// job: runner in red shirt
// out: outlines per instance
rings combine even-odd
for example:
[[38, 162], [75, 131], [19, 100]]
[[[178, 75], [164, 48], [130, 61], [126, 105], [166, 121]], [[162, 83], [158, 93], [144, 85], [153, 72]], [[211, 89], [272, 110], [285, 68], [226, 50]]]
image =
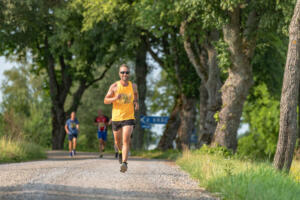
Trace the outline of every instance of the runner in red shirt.
[[94, 121], [97, 126], [97, 130], [99, 142], [99, 153], [100, 151], [99, 157], [102, 158], [103, 156], [102, 151], [103, 153], [105, 149], [105, 145], [107, 140], [107, 127], [111, 122], [107, 116], [103, 115], [101, 110], [99, 108], [98, 112], [98, 116], [97, 116]]

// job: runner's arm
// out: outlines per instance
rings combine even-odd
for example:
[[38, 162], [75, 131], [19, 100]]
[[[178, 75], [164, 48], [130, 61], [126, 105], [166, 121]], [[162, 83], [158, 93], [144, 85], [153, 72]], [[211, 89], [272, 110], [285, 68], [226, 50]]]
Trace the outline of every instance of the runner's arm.
[[116, 95], [115, 96], [116, 84], [112, 84], [109, 89], [104, 99], [104, 104], [110, 104], [120, 98], [121, 95], [120, 94]]

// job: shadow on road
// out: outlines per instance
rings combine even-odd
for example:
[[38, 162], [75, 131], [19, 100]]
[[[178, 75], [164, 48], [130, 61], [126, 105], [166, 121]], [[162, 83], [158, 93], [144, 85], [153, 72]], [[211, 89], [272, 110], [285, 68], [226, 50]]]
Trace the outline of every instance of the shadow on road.
[[[102, 188], [91, 188], [68, 186], [61, 185], [43, 184], [27, 184], [23, 185], [19, 185], [10, 187], [0, 187], [0, 199], [11, 200], [27, 200], [31, 199], [52, 200], [97, 200], [95, 199], [115, 200], [124, 199], [139, 200], [148, 199], [146, 200], [163, 199], [185, 199], [179, 194], [183, 194], [193, 192], [192, 190], [188, 191], [185, 189], [180, 190], [176, 189], [173, 190], [169, 188], [167, 189], [160, 188], [158, 193], [142, 191], [135, 191], [134, 189], [125, 191], [125, 190], [112, 189]], [[196, 198], [187, 198], [190, 200], [202, 199], [204, 200], [208, 198], [204, 197], [198, 197]]]

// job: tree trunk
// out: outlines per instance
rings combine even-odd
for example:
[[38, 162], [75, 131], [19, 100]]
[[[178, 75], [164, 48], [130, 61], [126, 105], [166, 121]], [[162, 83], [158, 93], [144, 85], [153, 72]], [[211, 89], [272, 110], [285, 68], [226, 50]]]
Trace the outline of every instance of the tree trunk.
[[[228, 69], [228, 77], [225, 83], [222, 87], [222, 108], [219, 113], [218, 118], [219, 119], [213, 140], [213, 146], [221, 145], [226, 147], [235, 151], [237, 147], [237, 132], [240, 122], [244, 103], [248, 94], [248, 92], [253, 83], [252, 76], [252, 67], [249, 60], [252, 58], [255, 47], [255, 37], [243, 37], [243, 34], [241, 30], [240, 17], [240, 8], [236, 7], [230, 14], [231, 22], [223, 27], [224, 40], [228, 44], [231, 55], [232, 66]], [[249, 14], [247, 27], [245, 33], [257, 25], [256, 14], [254, 13]]]
[[[220, 71], [217, 62], [217, 53], [215, 49], [211, 43], [209, 43], [206, 48], [206, 49], [208, 53], [208, 79], [205, 84], [206, 88], [207, 88], [208, 96], [207, 111], [205, 121], [205, 132], [208, 136], [204, 142], [208, 144], [210, 144], [214, 135], [214, 133], [216, 129], [217, 123], [215, 117], [214, 118], [215, 113], [221, 109], [222, 101], [221, 96], [221, 92], [220, 92], [222, 84], [220, 78]], [[216, 41], [219, 38], [217, 33], [216, 32], [211, 34], [210, 38], [212, 38], [212, 41]]]
[[200, 98], [199, 115], [200, 119], [199, 120], [199, 126], [198, 137], [197, 148], [199, 148], [204, 144], [209, 144], [209, 141], [211, 141], [211, 135], [206, 132], [205, 129], [205, 125], [206, 121], [208, 96], [207, 90], [202, 80], [199, 90], [200, 90]]
[[52, 149], [55, 150], [63, 149], [65, 137], [66, 135], [64, 127], [66, 120], [65, 112], [64, 111], [63, 107], [57, 105], [53, 105], [51, 109], [52, 113]]
[[[205, 109], [205, 116], [201, 116], [201, 120], [200, 129], [198, 144], [200, 147], [203, 143], [210, 144], [213, 137], [214, 131], [215, 133], [217, 123], [214, 117], [215, 113], [220, 110], [222, 103], [220, 90], [222, 85], [220, 78], [220, 72], [217, 61], [217, 53], [214, 46], [210, 43], [219, 39], [218, 31], [215, 30], [210, 32], [207, 36], [207, 41], [201, 46], [196, 42], [192, 43], [191, 39], [186, 33], [187, 26], [187, 22], [185, 21], [181, 23], [180, 32], [184, 39], [184, 47], [190, 61], [193, 65], [202, 82], [205, 87], [206, 91], [202, 87], [201, 102], [201, 108], [203, 112]], [[206, 97], [206, 103], [203, 102]], [[202, 107], [205, 105], [207, 108]], [[203, 96], [207, 95], [207, 97]]]
[[291, 21], [289, 28], [289, 45], [284, 75], [283, 83], [280, 106], [280, 125], [279, 134], [276, 153], [274, 159], [274, 165], [277, 169], [281, 170], [283, 169], [288, 172], [290, 169], [292, 163], [295, 144], [297, 136], [297, 99], [299, 95], [299, 68], [300, 62], [299, 58], [300, 44], [300, 0], [298, 0], [295, 7], [294, 14]]
[[185, 150], [189, 149], [190, 145], [190, 137], [195, 128], [196, 108], [196, 99], [186, 97], [183, 93], [181, 96], [182, 101], [182, 105], [180, 113], [181, 122], [179, 127], [178, 132], [177, 148], [181, 150]]
[[180, 119], [180, 115], [181, 105], [182, 105], [180, 96], [178, 96], [175, 102], [175, 104], [173, 109], [170, 115], [168, 122], [158, 145], [158, 149], [165, 151], [169, 149], [173, 149], [173, 141], [175, 140], [177, 133], [177, 131], [179, 128], [181, 120]]
[[140, 105], [138, 112], [136, 112], [136, 123], [137, 121], [135, 130], [134, 128], [132, 145], [133, 149], [143, 149], [144, 147], [144, 136], [145, 132], [143, 128], [142, 128], [139, 120], [141, 115], [146, 115], [146, 106], [145, 102], [147, 89], [146, 80], [147, 72], [148, 72], [146, 60], [147, 51], [147, 47], [144, 39], [143, 38], [137, 50], [135, 68], [136, 82], [138, 87], [139, 99], [139, 107]]

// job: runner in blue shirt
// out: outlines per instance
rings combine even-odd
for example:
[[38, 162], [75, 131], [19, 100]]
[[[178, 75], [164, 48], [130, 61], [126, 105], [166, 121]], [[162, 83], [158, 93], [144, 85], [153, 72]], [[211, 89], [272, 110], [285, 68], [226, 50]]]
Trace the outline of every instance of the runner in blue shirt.
[[67, 120], [65, 126], [65, 130], [68, 135], [69, 145], [69, 151], [70, 157], [75, 156], [76, 154], [76, 146], [77, 138], [79, 130], [79, 121], [77, 120], [75, 112], [72, 112], [71, 114], [71, 118]]

